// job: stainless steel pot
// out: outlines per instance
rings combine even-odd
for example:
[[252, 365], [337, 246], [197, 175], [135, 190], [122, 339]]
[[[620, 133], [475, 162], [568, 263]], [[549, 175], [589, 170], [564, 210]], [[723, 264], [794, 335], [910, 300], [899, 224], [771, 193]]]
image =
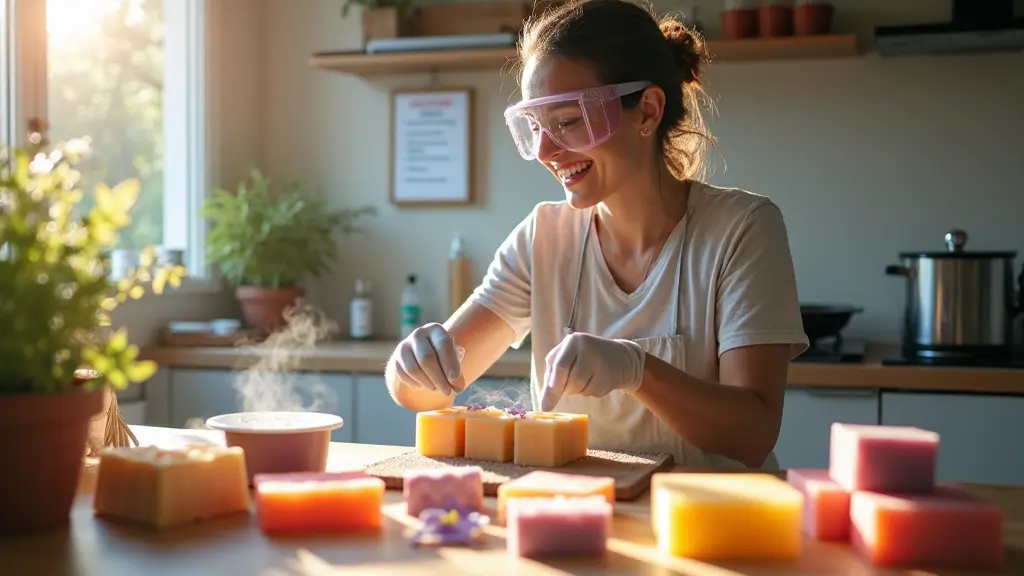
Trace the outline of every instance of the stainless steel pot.
[[885, 274], [907, 278], [907, 284], [903, 331], [904, 356], [926, 358], [1007, 356], [1013, 353], [1014, 319], [1023, 311], [1024, 269], [1014, 287], [1014, 260], [1017, 252], [1009, 251], [970, 252], [963, 250], [969, 236], [963, 230], [953, 230], [945, 235], [947, 250], [943, 252], [904, 252], [899, 255], [902, 264], [887, 266]]

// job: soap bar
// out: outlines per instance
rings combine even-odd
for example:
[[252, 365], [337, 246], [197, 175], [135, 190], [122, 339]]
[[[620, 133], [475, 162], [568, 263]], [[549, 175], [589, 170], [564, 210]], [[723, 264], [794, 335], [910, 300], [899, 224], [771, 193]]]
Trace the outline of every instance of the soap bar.
[[428, 457], [443, 457], [452, 458], [464, 456], [465, 438], [465, 418], [467, 411], [465, 407], [452, 407], [432, 411], [418, 412], [416, 419], [416, 448], [419, 454]]
[[962, 488], [952, 484], [938, 484], [932, 494], [895, 495], [864, 491], [854, 493], [851, 498], [852, 543], [855, 549], [866, 559], [877, 566], [915, 568], [980, 569], [996, 568], [1002, 563], [1004, 541], [1002, 509], [994, 504], [975, 498]]
[[417, 518], [423, 510], [431, 508], [449, 509], [460, 508], [464, 511], [483, 511], [483, 490], [482, 469], [476, 465], [444, 468], [410, 470], [405, 473], [403, 481], [403, 494], [407, 504], [407, 513]]
[[607, 538], [610, 536], [613, 508], [601, 495], [577, 498], [513, 498], [507, 502], [507, 548], [509, 552], [522, 557], [535, 558], [562, 556], [602, 556], [606, 553]]
[[235, 513], [249, 512], [251, 504], [243, 450], [237, 446], [229, 448], [209, 445], [199, 445], [175, 449], [160, 449], [155, 447], [107, 448], [100, 455], [93, 506], [97, 515], [118, 518], [162, 529]]
[[507, 502], [511, 499], [525, 497], [562, 497], [567, 498], [597, 496], [602, 496], [609, 505], [614, 506], [615, 500], [615, 483], [614, 478], [609, 477], [559, 473], [539, 470], [527, 474], [500, 485], [497, 490], [498, 510], [498, 522], [504, 522]]
[[934, 432], [912, 427], [865, 425], [833, 423], [831, 430], [829, 472], [831, 477], [849, 492], [859, 490], [900, 493], [929, 493], [934, 488], [939, 435]]
[[306, 473], [258, 474], [254, 477], [258, 522], [261, 530], [267, 534], [279, 534], [378, 530], [382, 526], [381, 508], [385, 486], [382, 480], [359, 472], [343, 473]]
[[503, 411], [493, 407], [480, 410], [471, 410], [467, 413], [465, 423], [465, 457], [482, 461], [505, 462], [512, 461], [514, 454], [514, 435], [516, 419], [508, 415]]
[[830, 477], [827, 470], [807, 469], [788, 469], [786, 481], [803, 494], [803, 529], [805, 534], [820, 541], [847, 541], [850, 533], [850, 494]]
[[589, 424], [587, 414], [528, 412], [524, 417], [516, 420], [514, 434], [514, 463], [518, 465], [544, 467], [559, 467], [586, 456], [589, 439]]
[[800, 555], [802, 541], [802, 509], [803, 497], [799, 491], [784, 481], [769, 474], [747, 473], [706, 474], [694, 473], [656, 473], [651, 479], [652, 525], [660, 552], [671, 555], [704, 560], [775, 560], [794, 559]]

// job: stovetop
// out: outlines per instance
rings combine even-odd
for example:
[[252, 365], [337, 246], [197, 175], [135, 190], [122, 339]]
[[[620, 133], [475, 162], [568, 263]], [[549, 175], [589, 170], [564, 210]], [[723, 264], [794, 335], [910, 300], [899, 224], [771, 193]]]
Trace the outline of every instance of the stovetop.
[[807, 351], [792, 360], [796, 362], [831, 363], [839, 364], [848, 363], [862, 363], [866, 354], [867, 344], [865, 340], [853, 339], [846, 339], [838, 336], [834, 338], [812, 342]]
[[882, 365], [895, 366], [914, 366], [992, 368], [1015, 369], [1024, 369], [1024, 352], [1018, 352], [1011, 356], [998, 358], [970, 356], [945, 358], [903, 357], [888, 358], [882, 361]]

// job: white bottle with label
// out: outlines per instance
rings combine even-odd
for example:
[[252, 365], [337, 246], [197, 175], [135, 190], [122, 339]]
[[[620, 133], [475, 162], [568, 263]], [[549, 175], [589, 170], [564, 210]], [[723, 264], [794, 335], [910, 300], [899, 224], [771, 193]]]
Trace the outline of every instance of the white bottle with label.
[[400, 329], [401, 339], [409, 336], [414, 330], [420, 326], [420, 301], [416, 283], [418, 278], [414, 275], [408, 275], [406, 284], [403, 289], [401, 299], [401, 322]]
[[357, 279], [355, 285], [355, 292], [350, 302], [350, 311], [349, 318], [350, 322], [349, 337], [354, 340], [366, 340], [372, 337], [372, 330], [373, 302], [370, 296], [370, 282], [362, 279]]

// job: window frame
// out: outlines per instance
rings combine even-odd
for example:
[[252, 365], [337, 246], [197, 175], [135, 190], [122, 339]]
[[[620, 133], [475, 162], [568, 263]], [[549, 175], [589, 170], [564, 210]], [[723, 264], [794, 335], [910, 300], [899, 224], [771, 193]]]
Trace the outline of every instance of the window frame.
[[[213, 36], [208, 25], [213, 2], [206, 0], [163, 0], [165, 18], [164, 111], [163, 115], [164, 149], [164, 246], [184, 249], [188, 276], [177, 289], [168, 288], [167, 293], [215, 292], [222, 289], [223, 283], [215, 277], [205, 258], [206, 221], [201, 215], [202, 206], [215, 179], [215, 158], [209, 153], [215, 148], [216, 128], [208, 113], [216, 87], [216, 75], [210, 72], [216, 64]], [[30, 118], [48, 118], [46, 0], [0, 0], [5, 3], [6, 16], [0, 40], [5, 42], [5, 57], [0, 63], [0, 74], [5, 74], [8, 88], [0, 103], [5, 109], [0, 124], [1, 138], [14, 145], [24, 145]]]

